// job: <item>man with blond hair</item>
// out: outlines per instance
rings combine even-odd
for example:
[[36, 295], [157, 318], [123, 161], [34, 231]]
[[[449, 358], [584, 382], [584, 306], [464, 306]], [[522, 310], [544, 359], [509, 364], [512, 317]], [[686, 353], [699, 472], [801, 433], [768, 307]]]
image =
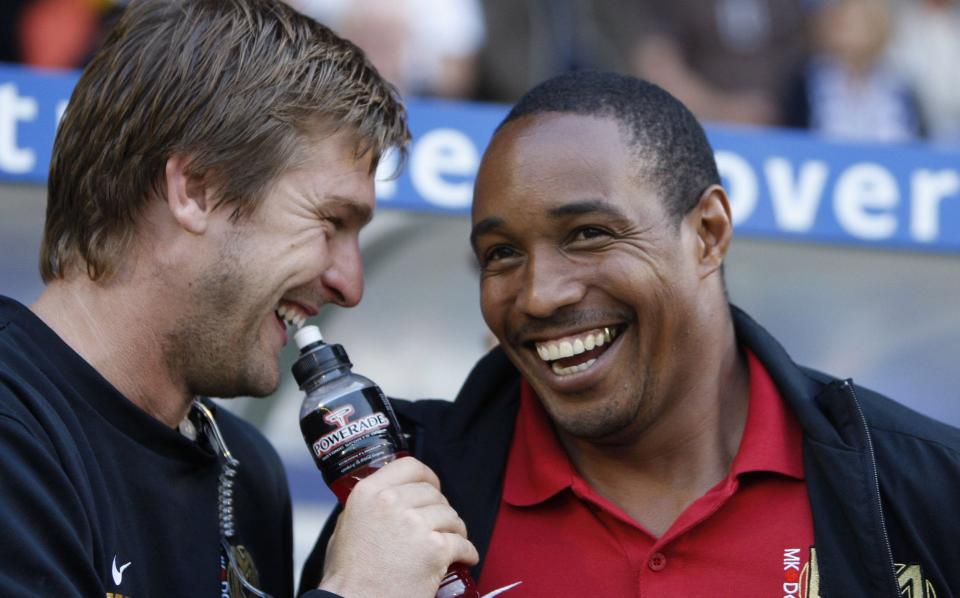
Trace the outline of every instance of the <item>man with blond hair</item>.
[[[373, 173], [384, 150], [404, 147], [409, 138], [405, 114], [392, 86], [381, 78], [360, 50], [328, 29], [274, 0], [145, 0], [133, 1], [77, 84], [55, 141], [40, 267], [47, 288], [30, 308], [0, 297], [0, 585], [9, 596], [292, 596], [291, 505], [283, 469], [275, 452], [257, 431], [200, 396], [266, 396], [279, 386], [278, 353], [287, 340], [286, 322], [300, 322], [328, 303], [349, 307], [360, 301], [363, 283], [357, 233], [370, 219], [374, 204]], [[403, 458], [358, 485], [345, 513], [319, 587], [343, 595], [386, 595], [402, 587], [405, 596], [431, 596], [450, 562], [477, 562], [462, 523], [440, 494], [436, 477], [418, 461]]]

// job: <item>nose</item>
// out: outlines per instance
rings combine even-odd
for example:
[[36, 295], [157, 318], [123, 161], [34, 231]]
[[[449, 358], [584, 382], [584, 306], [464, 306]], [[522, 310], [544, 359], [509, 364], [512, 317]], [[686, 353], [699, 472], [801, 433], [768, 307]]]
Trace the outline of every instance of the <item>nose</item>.
[[358, 304], [363, 294], [363, 266], [358, 239], [355, 237], [338, 239], [331, 244], [330, 266], [321, 274], [321, 282], [323, 286], [323, 298], [326, 303], [333, 303], [345, 307], [352, 307]]
[[583, 299], [586, 287], [577, 276], [577, 271], [561, 256], [552, 253], [546, 254], [530, 255], [523, 269], [521, 284], [516, 300], [517, 308], [530, 317], [539, 318], [549, 317], [561, 308], [579, 303]]

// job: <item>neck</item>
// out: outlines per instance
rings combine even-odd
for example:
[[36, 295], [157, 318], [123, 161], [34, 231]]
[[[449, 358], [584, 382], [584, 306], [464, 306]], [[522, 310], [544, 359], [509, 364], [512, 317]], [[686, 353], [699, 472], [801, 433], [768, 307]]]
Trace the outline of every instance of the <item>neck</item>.
[[74, 274], [67, 278], [51, 282], [31, 308], [63, 341], [82, 357], [129, 400], [152, 416], [173, 428], [187, 415], [192, 399], [183, 381], [175, 378], [164, 360], [162, 349], [163, 337], [157, 331], [164, 330], [163, 310], [154, 310], [156, 290], [130, 280], [111, 280], [107, 282], [94, 282], [82, 274]]
[[657, 536], [661, 535], [684, 509], [727, 476], [738, 449], [745, 425], [749, 391], [749, 376], [746, 361], [737, 348], [728, 310], [716, 334], [708, 338], [700, 337], [698, 358], [689, 360], [695, 367], [678, 377], [678, 382], [660, 393], [661, 408], [638, 416], [639, 424], [623, 442], [604, 443], [561, 435], [561, 439], [576, 469], [595, 490], [621, 508]]

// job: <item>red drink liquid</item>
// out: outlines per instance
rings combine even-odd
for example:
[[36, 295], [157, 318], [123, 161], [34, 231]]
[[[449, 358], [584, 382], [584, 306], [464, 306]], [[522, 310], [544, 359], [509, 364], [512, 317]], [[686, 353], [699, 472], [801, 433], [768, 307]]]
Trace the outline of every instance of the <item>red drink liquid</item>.
[[408, 455], [405, 451], [400, 451], [392, 455], [388, 456], [352, 471], [348, 474], [341, 477], [330, 484], [330, 488], [337, 498], [340, 504], [345, 504], [348, 496], [357, 483], [380, 468], [393, 461]]

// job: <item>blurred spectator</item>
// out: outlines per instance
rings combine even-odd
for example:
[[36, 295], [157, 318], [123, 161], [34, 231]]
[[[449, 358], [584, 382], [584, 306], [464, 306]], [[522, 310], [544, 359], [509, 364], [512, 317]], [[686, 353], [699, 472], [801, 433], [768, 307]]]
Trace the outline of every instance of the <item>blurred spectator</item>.
[[960, 3], [956, 0], [904, 0], [898, 8], [891, 51], [894, 66], [914, 86], [929, 136], [934, 140], [960, 145]]
[[792, 75], [806, 56], [806, 0], [649, 0], [655, 16], [655, 32], [638, 40], [634, 62], [634, 72], [664, 87], [675, 95], [703, 120], [767, 125], [782, 123], [781, 105]]
[[792, 109], [788, 124], [805, 128], [833, 138], [869, 141], [903, 141], [917, 138], [921, 132], [920, 116], [911, 89], [886, 60], [886, 51], [892, 24], [890, 8], [885, 0], [829, 0], [817, 8], [813, 23], [814, 54], [799, 78], [797, 87], [791, 97]]
[[4, 0], [0, 30], [0, 60], [24, 63], [32, 66], [52, 68], [74, 68], [83, 66], [98, 46], [105, 32], [119, 8], [119, 3], [112, 0]]
[[484, 41], [484, 27], [478, 0], [286, 0], [296, 9], [323, 22], [364, 49], [383, 76], [397, 86], [403, 94], [449, 97], [469, 97], [475, 87], [476, 55]]
[[482, 0], [488, 40], [481, 53], [478, 94], [479, 99], [512, 103], [536, 84], [559, 73], [580, 68], [588, 68], [626, 72], [630, 70], [633, 47], [650, 21], [646, 2], [634, 0]]
[[81, 66], [92, 52], [97, 35], [99, 20], [99, 13], [95, 4], [89, 0], [35, 0], [23, 8], [18, 25], [22, 63], [43, 67], [60, 67], [64, 68]]
[[29, 0], [3, 0], [0, 4], [0, 62], [20, 62], [19, 38], [17, 28], [22, 10]]

